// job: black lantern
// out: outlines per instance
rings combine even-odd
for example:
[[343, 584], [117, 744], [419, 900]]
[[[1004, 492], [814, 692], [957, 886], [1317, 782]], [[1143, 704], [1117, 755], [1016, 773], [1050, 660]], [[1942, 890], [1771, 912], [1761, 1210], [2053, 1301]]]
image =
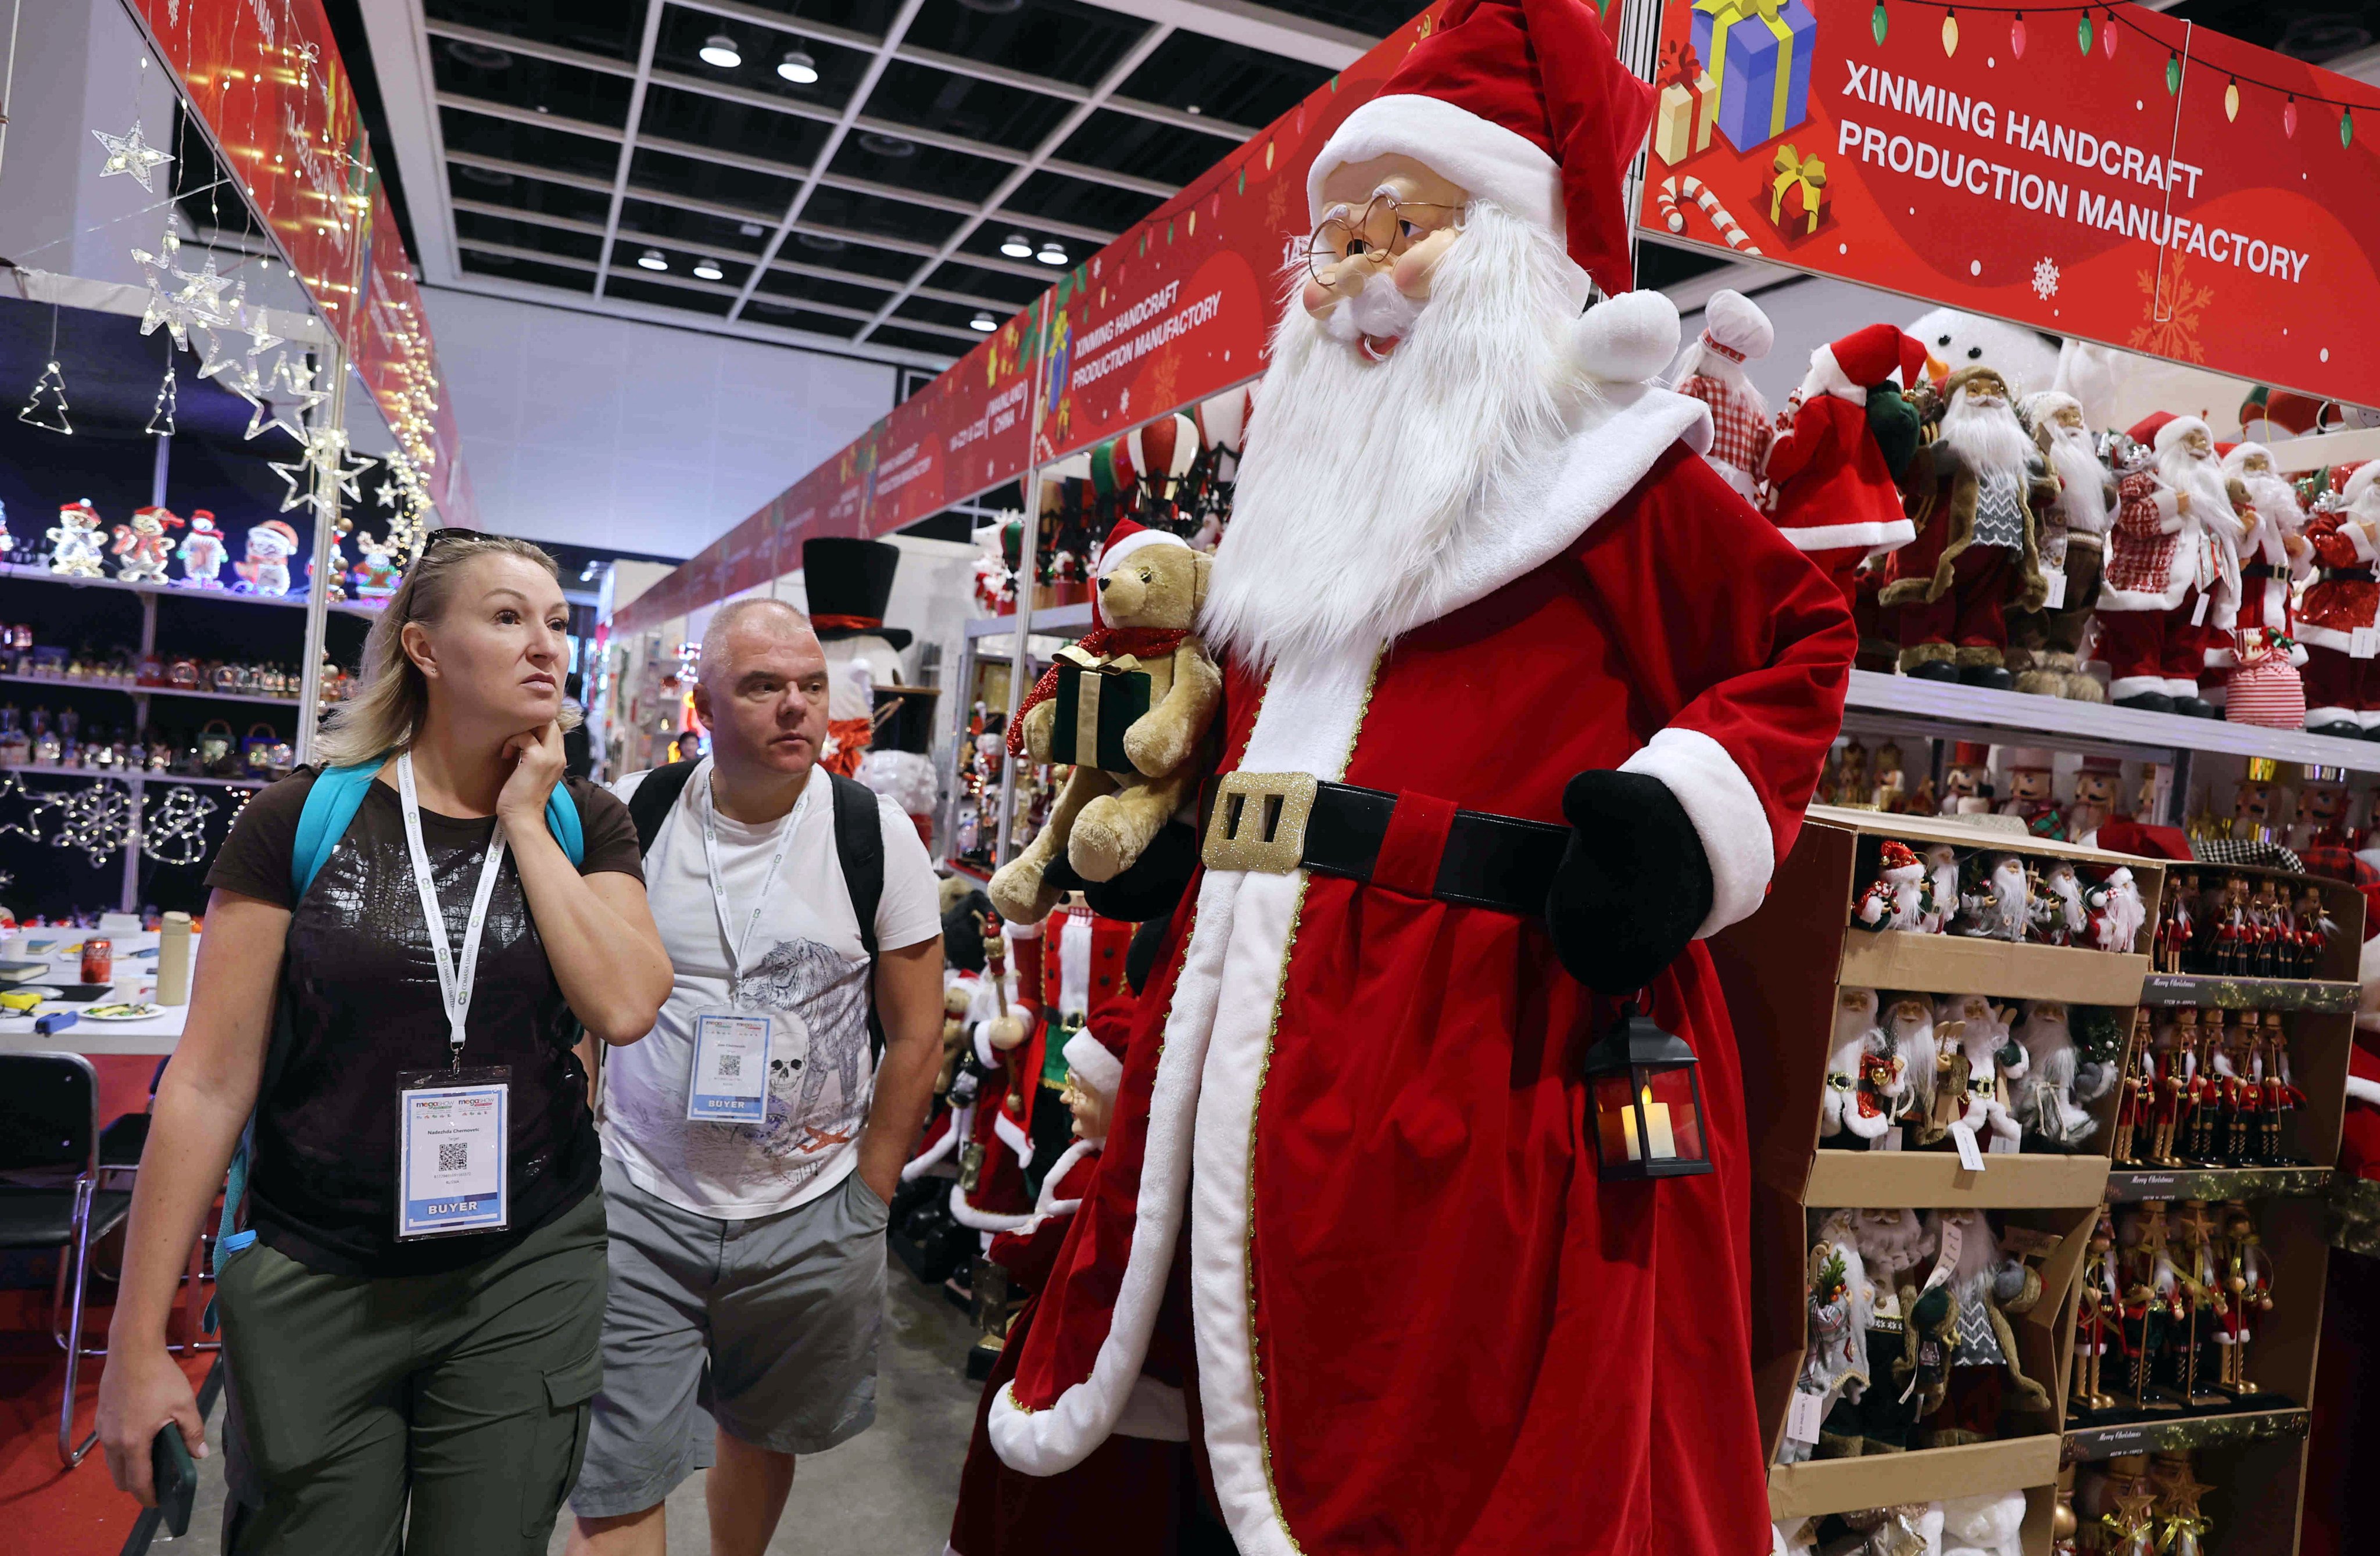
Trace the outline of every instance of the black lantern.
[[1622, 1004], [1617, 1019], [1585, 1057], [1583, 1072], [1589, 1088], [1601, 1178], [1606, 1181], [1647, 1179], [1706, 1174], [1713, 1171], [1706, 1144], [1695, 1055], [1686, 1043], [1638, 1011], [1633, 1001]]

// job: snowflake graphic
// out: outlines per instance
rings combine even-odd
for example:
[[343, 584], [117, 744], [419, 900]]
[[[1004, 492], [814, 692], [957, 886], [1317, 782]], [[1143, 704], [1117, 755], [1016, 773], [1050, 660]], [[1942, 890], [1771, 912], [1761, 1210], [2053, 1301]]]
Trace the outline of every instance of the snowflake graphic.
[[1131, 391], [1127, 389], [1119, 396], [1119, 409], [1123, 414], [1129, 415], [1131, 406]]
[[2205, 353], [2196, 335], [2200, 319], [2216, 296], [2211, 285], [2192, 285], [2185, 278], [2185, 256], [2168, 255], [2169, 266], [2162, 295], [2167, 305], [2162, 318], [2158, 317], [2159, 278], [2154, 270], [2138, 271], [2135, 282], [2145, 301], [2145, 321], [2130, 332], [2126, 344], [2134, 348], [2172, 360], [2204, 363]]
[[2046, 257], [2036, 262], [2033, 270], [2031, 283], [2036, 296], [2045, 300], [2058, 294], [2060, 277], [2058, 269], [2053, 259]]

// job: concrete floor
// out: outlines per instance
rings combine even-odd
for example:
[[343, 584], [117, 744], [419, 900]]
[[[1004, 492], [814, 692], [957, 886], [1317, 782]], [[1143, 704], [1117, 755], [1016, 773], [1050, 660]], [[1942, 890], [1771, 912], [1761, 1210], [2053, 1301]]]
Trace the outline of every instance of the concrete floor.
[[[877, 1424], [833, 1452], [802, 1459], [785, 1513], [769, 1550], [772, 1556], [819, 1556], [858, 1551], [876, 1556], [941, 1556], [980, 1389], [964, 1379], [961, 1362], [973, 1335], [965, 1316], [934, 1289], [920, 1285], [895, 1260], [890, 1273], [887, 1320], [880, 1343]], [[193, 1556], [218, 1556], [224, 1490], [220, 1443], [221, 1405], [208, 1424], [216, 1453], [200, 1464], [200, 1494], [188, 1537], [158, 1549]], [[710, 1550], [702, 1473], [682, 1483], [666, 1505], [671, 1550], [684, 1556], [707, 1556]], [[552, 1556], [563, 1552], [569, 1516], [566, 1506], [550, 1548]]]

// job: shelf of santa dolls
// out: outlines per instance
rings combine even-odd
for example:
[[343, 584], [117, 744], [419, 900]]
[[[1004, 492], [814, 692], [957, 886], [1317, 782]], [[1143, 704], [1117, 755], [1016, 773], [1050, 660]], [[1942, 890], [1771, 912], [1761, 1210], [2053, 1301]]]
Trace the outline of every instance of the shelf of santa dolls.
[[2139, 1004], [2158, 1007], [2190, 1006], [2230, 1009], [2277, 1010], [2319, 1014], [2352, 1013], [2358, 1005], [2359, 986], [2356, 983], [2230, 977], [2221, 975], [2150, 972], [2142, 983]]
[[1801, 1197], [1804, 1205], [1837, 1207], [1899, 1206], [1992, 1209], [2082, 1205], [2098, 1201], [2106, 1192], [2109, 1165], [2107, 1157], [2033, 1152], [1985, 1152], [1982, 1170], [1965, 1167], [1956, 1151], [1946, 1149], [1872, 1151], [1821, 1149], [1814, 1152]]
[[2140, 1168], [2115, 1166], [2107, 1176], [2106, 1197], [2111, 1203], [2196, 1200], [2211, 1201], [2316, 1198], [2325, 1192], [2334, 1175], [2331, 1166], [2295, 1166]]
[[29, 764], [0, 764], [0, 772], [18, 775], [88, 779], [113, 779], [137, 788], [147, 782], [161, 785], [191, 784], [246, 789], [262, 789], [273, 779], [256, 777], [221, 777], [128, 769], [70, 767]]
[[[236, 592], [229, 588], [205, 588], [176, 583], [160, 584], [113, 577], [86, 577], [55, 573], [44, 567], [16, 563], [0, 563], [0, 578], [60, 585], [74, 588], [99, 588], [232, 603], [305, 609], [309, 598], [302, 590], [281, 596]], [[335, 612], [370, 617], [378, 614], [381, 601], [344, 600], [332, 602], [328, 609]]]
[[1996, 732], [2022, 737], [2025, 743], [2057, 745], [2061, 739], [2081, 742], [2074, 749], [2183, 750], [2264, 757], [2370, 772], [2380, 771], [2380, 743], [2173, 715], [1854, 669], [1846, 710], [1897, 715], [1914, 721], [1907, 731], [1937, 738], [1974, 740]]
[[2241, 1410], [2219, 1414], [2178, 1415], [2141, 1421], [2071, 1428], [2064, 1434], [2063, 1458], [2068, 1463], [2101, 1461], [2124, 1454], [2180, 1452], [2227, 1446], [2253, 1441], [2303, 1437], [2309, 1429], [2310, 1410], [2294, 1405], [2279, 1408]]
[[228, 693], [205, 689], [140, 684], [137, 682], [63, 676], [0, 672], [0, 682], [78, 690], [114, 691], [131, 695], [145, 694], [201, 700], [294, 707], [301, 704], [302, 698], [282, 695]]

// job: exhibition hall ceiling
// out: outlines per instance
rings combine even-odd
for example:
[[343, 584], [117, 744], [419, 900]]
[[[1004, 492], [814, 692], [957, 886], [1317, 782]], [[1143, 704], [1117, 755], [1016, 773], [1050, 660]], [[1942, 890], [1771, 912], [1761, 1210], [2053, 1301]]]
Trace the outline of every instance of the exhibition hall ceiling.
[[368, 42], [379, 106], [426, 282], [929, 367], [945, 363], [1038, 294], [1063, 267], [1095, 251], [1405, 19], [1412, 0], [404, 0], [394, 6], [346, 3]]

